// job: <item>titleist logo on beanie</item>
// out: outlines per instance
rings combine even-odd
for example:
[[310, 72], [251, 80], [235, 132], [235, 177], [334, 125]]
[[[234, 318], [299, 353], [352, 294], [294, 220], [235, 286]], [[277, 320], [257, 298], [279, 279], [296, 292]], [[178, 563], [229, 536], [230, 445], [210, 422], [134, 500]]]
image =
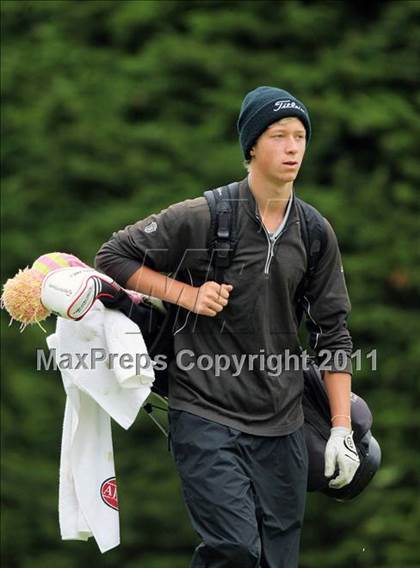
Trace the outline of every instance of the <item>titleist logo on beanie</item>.
[[291, 99], [287, 99], [285, 100], [280, 100], [275, 102], [273, 107], [273, 111], [276, 112], [281, 110], [284, 109], [290, 108], [297, 109], [305, 114], [306, 110], [305, 109], [294, 101], [289, 100]]
[[306, 132], [307, 141], [309, 141], [311, 134], [311, 125], [308, 112], [304, 104], [288, 92], [284, 90], [273, 87], [261, 86], [248, 93], [243, 100], [237, 125], [241, 145], [245, 160], [250, 158], [249, 152], [261, 134], [274, 122], [287, 117], [295, 117], [301, 120], [305, 128]]

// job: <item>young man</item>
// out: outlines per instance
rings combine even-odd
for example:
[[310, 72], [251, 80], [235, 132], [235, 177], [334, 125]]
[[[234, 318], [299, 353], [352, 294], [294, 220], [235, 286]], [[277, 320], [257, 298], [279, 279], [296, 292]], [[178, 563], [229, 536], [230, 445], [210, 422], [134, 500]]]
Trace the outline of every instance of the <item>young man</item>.
[[[205, 197], [187, 200], [113, 234], [112, 239], [101, 247], [95, 265], [124, 286], [180, 306], [174, 339], [177, 360], [170, 366], [169, 409], [171, 447], [182, 483], [184, 497], [193, 527], [202, 539], [193, 556], [191, 568], [213, 568], [295, 568], [298, 564], [299, 539], [303, 519], [307, 476], [307, 457], [303, 429], [302, 395], [303, 375], [301, 366], [269, 372], [263, 363], [271, 355], [300, 354], [295, 294], [308, 265], [292, 189], [312, 130], [306, 107], [286, 91], [271, 87], [258, 87], [244, 98], [238, 122], [239, 135], [249, 174], [239, 185], [238, 244], [231, 266], [224, 271], [224, 282], [215, 282], [209, 265], [210, 212]], [[347, 357], [346, 368], [323, 373], [331, 407], [332, 423], [331, 436], [326, 449], [326, 476], [333, 477], [337, 466], [339, 473], [330, 483], [337, 488], [350, 482], [358, 466], [357, 454], [351, 453], [350, 394], [352, 342], [345, 321], [350, 308], [337, 242], [331, 226], [326, 222], [327, 244], [305, 297], [312, 346], [318, 354], [325, 349], [333, 357], [338, 350]], [[173, 273], [171, 278], [161, 273]]]

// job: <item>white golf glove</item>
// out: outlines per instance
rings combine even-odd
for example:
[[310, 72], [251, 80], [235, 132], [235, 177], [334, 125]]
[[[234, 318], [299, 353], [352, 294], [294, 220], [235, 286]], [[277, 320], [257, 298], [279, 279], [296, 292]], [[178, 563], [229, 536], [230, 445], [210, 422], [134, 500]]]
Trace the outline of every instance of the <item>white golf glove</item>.
[[338, 489], [347, 485], [351, 482], [360, 464], [360, 460], [353, 440], [353, 433], [349, 428], [343, 427], [333, 427], [330, 431], [330, 437], [327, 443], [324, 456], [325, 458], [325, 466], [324, 475], [329, 478], [333, 476], [338, 465], [339, 474], [329, 482], [329, 488]]

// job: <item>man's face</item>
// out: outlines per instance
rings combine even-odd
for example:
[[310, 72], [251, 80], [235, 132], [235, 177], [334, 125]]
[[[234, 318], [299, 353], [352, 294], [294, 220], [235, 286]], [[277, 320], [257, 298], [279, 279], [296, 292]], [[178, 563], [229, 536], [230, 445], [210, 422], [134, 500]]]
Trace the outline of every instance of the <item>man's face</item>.
[[306, 145], [306, 132], [302, 123], [298, 118], [292, 117], [287, 117], [276, 122], [270, 125], [258, 139], [251, 151], [252, 161], [251, 160], [252, 168], [256, 168], [259, 172], [275, 183], [284, 183], [294, 181], [297, 176], [299, 170], [303, 159]]

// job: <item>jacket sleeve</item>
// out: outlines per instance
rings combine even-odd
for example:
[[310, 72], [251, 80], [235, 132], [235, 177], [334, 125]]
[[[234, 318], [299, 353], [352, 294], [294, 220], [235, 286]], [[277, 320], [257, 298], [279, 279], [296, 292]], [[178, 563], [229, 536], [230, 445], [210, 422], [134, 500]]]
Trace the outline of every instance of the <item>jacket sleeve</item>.
[[124, 286], [131, 275], [144, 265], [159, 272], [176, 273], [178, 269], [186, 268], [194, 262], [197, 252], [207, 246], [207, 240], [210, 223], [210, 213], [204, 197], [188, 200], [175, 204], [157, 214], [153, 214], [146, 218], [113, 233], [109, 241], [103, 244], [97, 253], [95, 259], [95, 267], [111, 277], [120, 284]]
[[353, 345], [351, 337], [347, 327], [347, 318], [351, 310], [351, 306], [346, 286], [341, 257], [336, 237], [330, 223], [326, 219], [327, 240], [326, 247], [308, 287], [304, 297], [304, 306], [306, 314], [306, 324], [309, 334], [309, 345], [316, 353], [318, 363], [326, 370], [334, 372], [345, 372], [352, 373], [352, 362], [351, 357]]

